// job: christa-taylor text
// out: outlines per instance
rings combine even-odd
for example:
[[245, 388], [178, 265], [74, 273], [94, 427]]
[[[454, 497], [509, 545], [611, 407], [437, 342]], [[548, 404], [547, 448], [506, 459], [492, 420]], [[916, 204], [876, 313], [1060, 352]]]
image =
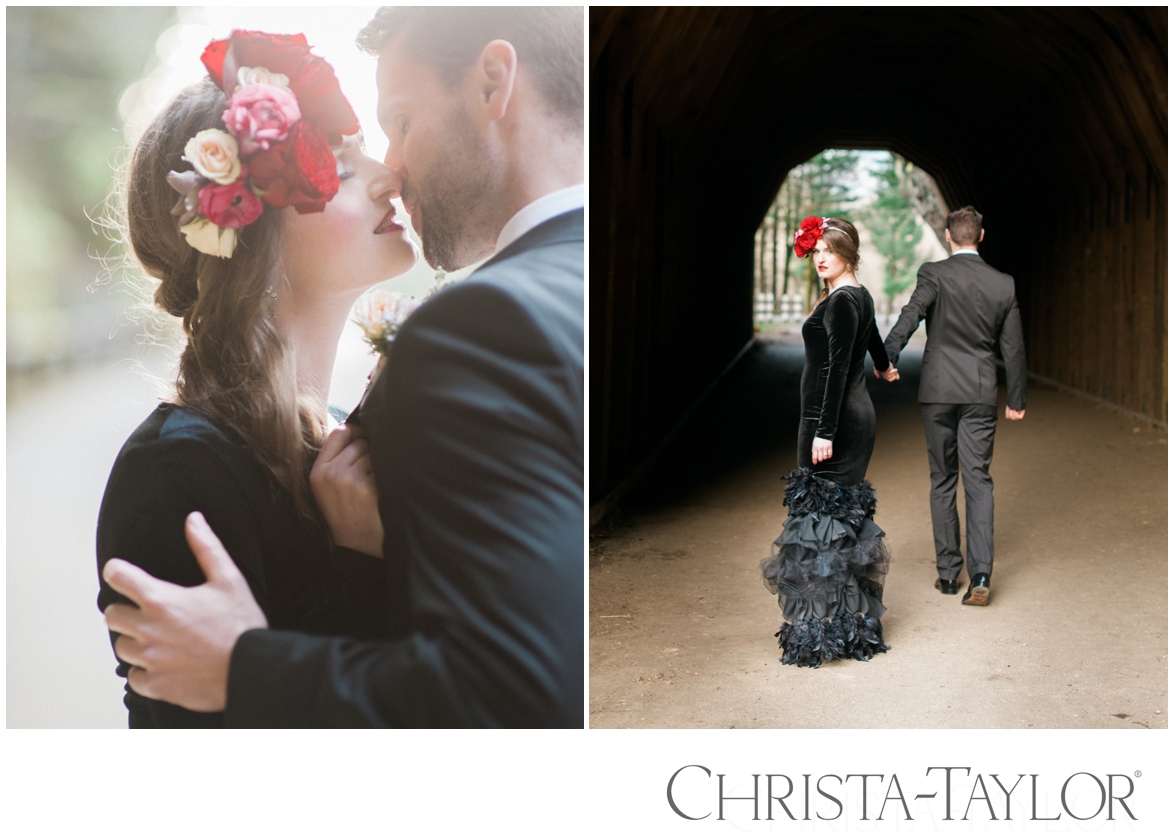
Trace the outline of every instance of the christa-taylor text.
[[928, 766], [923, 777], [908, 777], [882, 773], [814, 774], [742, 773], [727, 775], [695, 763], [676, 769], [667, 782], [667, 804], [678, 817], [693, 821], [709, 819], [747, 821], [873, 820], [900, 819], [1041, 821], [1138, 820], [1129, 800], [1135, 791], [1134, 777], [1142, 775], [1080, 771], [1053, 778], [1034, 773], [982, 773], [965, 766]]

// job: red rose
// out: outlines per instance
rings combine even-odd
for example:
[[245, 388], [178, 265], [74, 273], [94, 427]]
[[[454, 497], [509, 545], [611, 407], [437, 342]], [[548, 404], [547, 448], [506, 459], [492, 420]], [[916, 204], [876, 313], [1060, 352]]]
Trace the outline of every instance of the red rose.
[[269, 149], [257, 151], [248, 159], [254, 185], [262, 191], [265, 202], [277, 208], [293, 206], [301, 213], [321, 212], [338, 190], [337, 162], [323, 133], [302, 121], [291, 130], [287, 143], [273, 143]]
[[318, 56], [307, 55], [290, 78], [290, 87], [297, 99], [303, 118], [313, 123], [326, 134], [330, 142], [336, 144], [341, 142], [341, 136], [355, 133], [361, 128], [352, 108], [340, 88], [339, 83], [330, 64]]
[[238, 69], [242, 67], [264, 67], [272, 73], [283, 74], [289, 78], [291, 91], [297, 99], [303, 118], [315, 123], [333, 144], [340, 143], [342, 135], [355, 134], [361, 128], [352, 108], [342, 92], [332, 67], [324, 59], [311, 54], [304, 35], [275, 35], [258, 31], [234, 30], [229, 39], [210, 42], [201, 57], [213, 81], [230, 97], [236, 89]]
[[[308, 125], [298, 122], [297, 131], [293, 133], [293, 140], [290, 144], [290, 153], [298, 173], [298, 185], [308, 196], [325, 202], [330, 200], [338, 190], [338, 162], [335, 158], [325, 134], [312, 125]], [[298, 212], [307, 212], [298, 207]]]
[[820, 237], [814, 231], [807, 230], [802, 232], [797, 236], [794, 247], [795, 252], [798, 257], [805, 257], [810, 250], [814, 247]]
[[821, 228], [822, 224], [822, 218], [812, 216], [803, 219], [800, 225], [800, 229], [803, 231], [809, 231]]
[[236, 56], [239, 66], [265, 67], [272, 72], [291, 76], [299, 63], [308, 53], [310, 48], [304, 34], [287, 35], [273, 34], [260, 31], [234, 30], [231, 34], [232, 49]]
[[265, 200], [277, 207], [270, 197], [269, 192], [274, 189], [276, 184], [285, 174], [285, 143], [270, 143], [269, 148], [257, 151], [249, 157], [249, 173], [252, 177], [252, 185], [258, 189], [263, 191]]
[[234, 30], [228, 40], [214, 41], [203, 52], [202, 59], [213, 81], [230, 96], [236, 85], [236, 74], [240, 67], [265, 67], [273, 73], [280, 73], [292, 78], [299, 64], [310, 53], [305, 35], [277, 35], [258, 31]]
[[236, 181], [228, 185], [210, 184], [200, 190], [198, 200], [200, 214], [221, 228], [242, 228], [256, 221], [263, 211], [264, 205], [246, 184], [247, 173], [242, 171], [242, 176]]
[[[289, 194], [291, 190], [287, 188], [287, 161], [288, 151], [286, 143], [272, 143], [269, 149], [256, 151], [249, 159], [249, 168], [254, 186], [261, 191], [264, 201], [274, 207], [280, 209], [290, 205]], [[289, 174], [296, 180], [296, 169]]]
[[219, 40], [210, 42], [206, 48], [201, 58], [213, 81], [217, 86], [223, 89], [223, 66], [229, 47], [229, 40]]

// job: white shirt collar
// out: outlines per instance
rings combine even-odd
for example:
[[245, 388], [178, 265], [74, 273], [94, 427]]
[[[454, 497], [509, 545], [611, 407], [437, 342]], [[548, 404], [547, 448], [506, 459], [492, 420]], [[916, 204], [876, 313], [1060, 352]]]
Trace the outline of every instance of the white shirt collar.
[[954, 251], [952, 255], [965, 254], [970, 254], [979, 255], [976, 249], [970, 249], [962, 248]]
[[584, 185], [579, 184], [544, 195], [519, 210], [504, 226], [498, 236], [495, 252], [500, 253], [503, 249], [540, 224], [559, 215], [585, 206]]

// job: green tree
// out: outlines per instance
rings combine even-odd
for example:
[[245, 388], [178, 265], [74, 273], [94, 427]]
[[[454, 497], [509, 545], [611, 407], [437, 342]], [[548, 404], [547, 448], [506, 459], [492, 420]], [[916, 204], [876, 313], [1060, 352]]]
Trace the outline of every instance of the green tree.
[[111, 328], [84, 313], [111, 301], [108, 288], [102, 296], [86, 293], [102, 270], [94, 255], [107, 253], [111, 244], [86, 215], [101, 212], [116, 165], [125, 151], [118, 101], [128, 86], [140, 76], [152, 57], [157, 36], [177, 19], [173, 7], [95, 7], [25, 6], [6, 9], [7, 127], [7, 215], [6, 288], [9, 372], [37, 363], [48, 353], [63, 353], [70, 345], [88, 351], [80, 337], [89, 330], [105, 340]]
[[888, 163], [869, 171], [880, 182], [876, 196], [863, 217], [862, 222], [869, 232], [872, 243], [884, 260], [884, 275], [882, 291], [887, 301], [887, 312], [892, 313], [894, 299], [912, 285], [915, 280], [918, 260], [917, 249], [922, 239], [923, 231], [920, 218], [903, 186], [902, 170], [913, 165], [899, 156], [893, 155]]

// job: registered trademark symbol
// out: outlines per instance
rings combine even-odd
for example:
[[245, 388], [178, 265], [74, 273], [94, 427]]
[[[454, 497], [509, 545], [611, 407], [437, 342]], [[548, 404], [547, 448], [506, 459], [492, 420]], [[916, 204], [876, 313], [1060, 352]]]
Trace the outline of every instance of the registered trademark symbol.
[[1140, 778], [1142, 776], [1142, 772], [1138, 770], [1134, 774], [1136, 778]]

